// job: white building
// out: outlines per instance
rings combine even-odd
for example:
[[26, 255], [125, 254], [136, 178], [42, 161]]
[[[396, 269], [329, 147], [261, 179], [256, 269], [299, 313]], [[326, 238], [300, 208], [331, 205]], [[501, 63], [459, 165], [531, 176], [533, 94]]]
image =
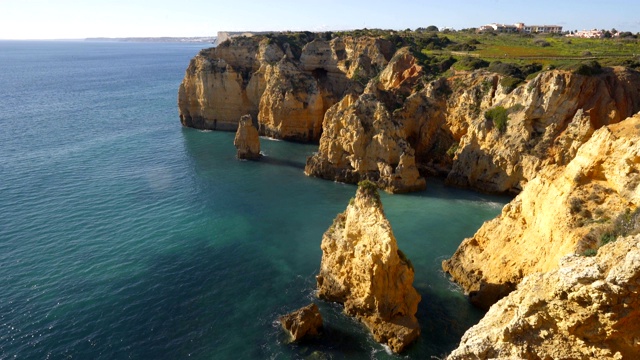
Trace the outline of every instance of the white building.
[[604, 38], [604, 33], [600, 30], [594, 29], [592, 30], [585, 30], [574, 32], [573, 34], [569, 34], [567, 35], [568, 37], [589, 38]]
[[493, 31], [501, 33], [514, 33], [518, 32], [525, 33], [562, 33], [562, 26], [554, 25], [526, 25], [523, 23], [517, 23], [513, 25], [509, 25], [493, 23], [486, 25], [482, 26], [478, 29], [481, 31]]

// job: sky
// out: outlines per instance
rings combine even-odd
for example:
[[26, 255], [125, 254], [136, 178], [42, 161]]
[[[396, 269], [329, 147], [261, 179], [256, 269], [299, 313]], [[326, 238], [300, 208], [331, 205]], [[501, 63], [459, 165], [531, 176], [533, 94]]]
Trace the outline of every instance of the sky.
[[360, 28], [411, 29], [432, 25], [457, 29], [475, 27], [494, 22], [512, 24], [516, 22], [537, 25], [562, 25], [564, 30], [601, 29], [640, 32], [640, 0], [595, 1], [501, 0], [438, 0], [412, 0], [342, 0], [304, 1], [276, 0], [272, 1], [162, 0], [0, 0], [0, 39], [80, 39], [90, 37], [152, 37], [169, 36], [182, 37], [215, 36], [218, 31], [268, 31], [301, 30], [316, 31], [356, 29]]

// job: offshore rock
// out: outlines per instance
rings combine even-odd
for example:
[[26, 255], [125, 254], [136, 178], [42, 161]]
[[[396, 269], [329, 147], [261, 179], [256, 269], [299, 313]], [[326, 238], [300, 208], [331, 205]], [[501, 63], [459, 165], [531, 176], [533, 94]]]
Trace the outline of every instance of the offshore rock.
[[365, 181], [358, 189], [355, 197], [345, 211], [337, 216], [332, 225], [324, 234], [321, 247], [323, 253], [319, 275], [317, 276], [318, 296], [323, 299], [342, 303], [346, 314], [356, 317], [370, 329], [376, 341], [386, 344], [395, 352], [400, 352], [420, 335], [420, 329], [415, 314], [421, 297], [413, 287], [414, 271], [410, 262], [399, 249], [389, 223], [384, 214], [375, 185], [371, 182]]
[[487, 308], [514, 289], [524, 276], [537, 272], [546, 272], [556, 268], [560, 259], [567, 254], [578, 253], [597, 247], [601, 235], [617, 216], [640, 205], [640, 113], [617, 124], [605, 126], [595, 131], [588, 141], [578, 149], [573, 159], [566, 165], [549, 165], [540, 172], [515, 199], [504, 207], [500, 216], [484, 224], [473, 237], [465, 239], [451, 258], [443, 262], [443, 269], [469, 293], [471, 301], [480, 307]]
[[636, 359], [640, 350], [640, 234], [619, 239], [600, 248], [596, 257], [571, 255], [561, 260], [559, 269], [544, 273], [536, 273], [525, 277], [516, 290], [494, 305], [480, 322], [465, 333], [458, 348], [449, 355], [449, 360], [476, 359]]
[[312, 304], [280, 317], [279, 320], [283, 328], [290, 334], [292, 341], [298, 341], [309, 336], [315, 336], [319, 334], [319, 332], [323, 325], [323, 320], [318, 308], [317, 305], [312, 303]]
[[254, 127], [251, 115], [243, 115], [240, 120], [239, 125], [234, 140], [234, 145], [237, 149], [237, 155], [238, 159], [257, 159], [261, 157], [260, 150], [260, 142], [257, 129]]

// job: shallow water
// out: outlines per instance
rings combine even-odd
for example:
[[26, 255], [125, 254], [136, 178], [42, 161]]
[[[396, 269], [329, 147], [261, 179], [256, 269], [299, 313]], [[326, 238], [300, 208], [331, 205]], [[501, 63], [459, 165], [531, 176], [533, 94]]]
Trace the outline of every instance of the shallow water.
[[[232, 133], [198, 131], [180, 127], [176, 105], [177, 89], [190, 59], [199, 51], [200, 45], [69, 42], [0, 42], [0, 179], [0, 358], [47, 358], [114, 359], [118, 358], [279, 359], [314, 357], [378, 359], [398, 357], [386, 353], [357, 322], [343, 315], [339, 306], [315, 300], [313, 293], [321, 255], [321, 235], [352, 198], [356, 187], [303, 176], [304, 160], [318, 147], [261, 139], [265, 158], [259, 162], [236, 161]], [[462, 239], [473, 234], [482, 222], [497, 215], [507, 199], [444, 187], [440, 181], [430, 179], [427, 191], [408, 195], [382, 195], [383, 204], [401, 248], [413, 262], [416, 272], [415, 285], [422, 297], [418, 313], [423, 336], [403, 357], [418, 358], [441, 355], [455, 347], [462, 333], [482, 316], [442, 274], [439, 262], [453, 253]], [[324, 338], [303, 344], [289, 344], [276, 323], [277, 316], [312, 302], [318, 302], [326, 324]]]

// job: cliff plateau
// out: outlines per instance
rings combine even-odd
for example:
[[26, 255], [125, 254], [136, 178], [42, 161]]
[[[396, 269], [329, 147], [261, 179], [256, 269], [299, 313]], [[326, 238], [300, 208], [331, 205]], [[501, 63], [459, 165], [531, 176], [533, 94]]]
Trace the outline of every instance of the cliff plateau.
[[420, 335], [420, 329], [415, 314], [421, 297], [413, 287], [414, 271], [410, 262], [399, 249], [389, 223], [384, 214], [375, 185], [369, 181], [359, 187], [355, 197], [344, 212], [338, 215], [331, 226], [323, 236], [321, 248], [323, 253], [320, 270], [317, 276], [318, 296], [323, 299], [344, 304], [344, 310], [346, 314], [356, 317], [370, 329], [376, 341], [387, 344], [394, 352], [400, 352]]

